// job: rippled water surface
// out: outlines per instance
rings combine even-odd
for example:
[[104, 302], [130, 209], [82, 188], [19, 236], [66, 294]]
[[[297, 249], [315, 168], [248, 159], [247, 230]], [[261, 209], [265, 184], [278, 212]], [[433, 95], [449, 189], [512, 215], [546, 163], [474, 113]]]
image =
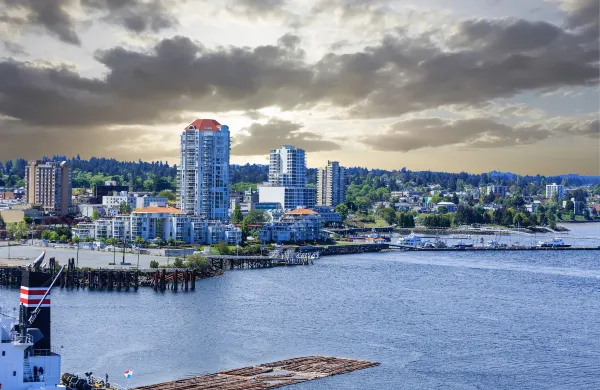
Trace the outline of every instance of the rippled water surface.
[[[225, 369], [311, 354], [341, 356], [382, 362], [379, 367], [299, 385], [297, 389], [542, 389], [600, 389], [600, 252], [594, 251], [548, 252], [439, 253], [386, 253], [322, 258], [312, 266], [226, 272], [224, 276], [198, 282], [196, 292], [161, 293], [142, 288], [138, 293], [77, 292], [53, 291], [53, 345], [63, 346], [63, 371], [91, 371], [102, 376], [106, 372], [120, 382], [125, 369], [135, 370], [131, 385], [147, 384]], [[0, 299], [6, 306], [14, 305], [18, 297], [17, 291], [3, 290]]]

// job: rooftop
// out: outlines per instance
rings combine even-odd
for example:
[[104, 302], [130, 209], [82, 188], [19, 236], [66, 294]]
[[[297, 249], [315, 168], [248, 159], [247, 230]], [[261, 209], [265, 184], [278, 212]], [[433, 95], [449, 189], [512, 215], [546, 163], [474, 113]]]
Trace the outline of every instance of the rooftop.
[[286, 213], [288, 215], [318, 215], [318, 213], [312, 210], [304, 208], [299, 208]]
[[216, 131], [220, 131], [221, 125], [220, 123], [213, 119], [197, 119], [185, 128], [187, 129], [185, 130], [189, 129]]
[[181, 214], [185, 213], [181, 210], [176, 208], [171, 207], [150, 206], [143, 208], [134, 210], [134, 213], [164, 213], [177, 214]]

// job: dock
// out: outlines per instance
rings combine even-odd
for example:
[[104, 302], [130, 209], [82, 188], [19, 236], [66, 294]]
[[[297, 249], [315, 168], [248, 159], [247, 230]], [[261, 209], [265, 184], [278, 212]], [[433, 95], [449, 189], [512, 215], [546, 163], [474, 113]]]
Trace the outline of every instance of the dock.
[[315, 356], [308, 356], [241, 368], [179, 380], [135, 388], [134, 390], [200, 390], [204, 389], [221, 390], [259, 390], [274, 389], [304, 382], [378, 366], [380, 363], [335, 357]]

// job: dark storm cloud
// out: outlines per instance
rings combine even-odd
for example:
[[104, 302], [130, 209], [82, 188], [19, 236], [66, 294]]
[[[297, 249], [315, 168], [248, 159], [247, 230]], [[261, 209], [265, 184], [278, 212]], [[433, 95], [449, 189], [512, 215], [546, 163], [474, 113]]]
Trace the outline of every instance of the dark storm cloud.
[[288, 36], [277, 46], [260, 46], [253, 49], [233, 47], [207, 50], [184, 37], [166, 39], [157, 44], [152, 52], [138, 52], [117, 48], [98, 53], [97, 59], [109, 69], [104, 79], [85, 78], [69, 68], [40, 67], [33, 64], [13, 61], [0, 62], [0, 113], [34, 124], [69, 126], [153, 123], [187, 109], [196, 110], [200, 107], [207, 111], [252, 110], [276, 104], [285, 109], [292, 108], [300, 102], [303, 91], [311, 82], [312, 73], [299, 56], [303, 54], [289, 43], [294, 40]]
[[[0, 62], [0, 114], [20, 120], [12, 125], [68, 129], [95, 129], [117, 125], [143, 125], [160, 123], [189, 111], [253, 111], [268, 107], [277, 107], [282, 110], [309, 109], [317, 105], [330, 105], [343, 113], [342, 117], [368, 118], [397, 117], [406, 113], [448, 106], [466, 107], [525, 92], [546, 91], [563, 87], [598, 85], [598, 37], [586, 34], [582, 28], [594, 24], [596, 19], [579, 17], [580, 9], [571, 3], [565, 28], [546, 23], [514, 19], [464, 20], [443, 43], [433, 40], [430, 34], [409, 36], [400, 30], [383, 38], [380, 42], [353, 53], [328, 53], [316, 62], [307, 62], [299, 36], [287, 33], [274, 44], [255, 47], [219, 47], [210, 49], [185, 37], [165, 38], [146, 52], [118, 47], [96, 53], [96, 59], [106, 67], [106, 73], [100, 78], [82, 77], [75, 69], [53, 65], [11, 61]], [[467, 144], [478, 147], [529, 143], [561, 132], [541, 129], [511, 128], [497, 123], [468, 121], [459, 123], [405, 123], [405, 130], [383, 134], [392, 146], [395, 139], [402, 138], [412, 147], [422, 147], [431, 144]], [[331, 150], [335, 145], [283, 122], [277, 122], [284, 136], [312, 150]], [[114, 16], [138, 3], [128, 0], [85, 0], [85, 7], [101, 8]], [[242, 153], [258, 152], [253, 139], [240, 140], [236, 149]], [[427, 132], [429, 128], [446, 133], [437, 140], [425, 135], [405, 134], [410, 130]], [[574, 127], [561, 134], [593, 135], [590, 127]], [[259, 136], [276, 127], [270, 121], [267, 128], [249, 128]], [[247, 2], [261, 9], [265, 3], [275, 7], [283, 3]], [[17, 0], [0, 0], [6, 4], [17, 5]], [[381, 141], [364, 139], [368, 145]], [[151, 19], [144, 28], [153, 29]], [[66, 6], [70, 2], [52, 2]]]
[[496, 148], [501, 147], [532, 144], [553, 137], [557, 137], [569, 134], [583, 135], [593, 138], [598, 136], [598, 119], [569, 119], [559, 118], [553, 123], [523, 123], [513, 126], [500, 123], [484, 118], [475, 118], [455, 120], [436, 118], [419, 118], [401, 121], [391, 125], [388, 129], [375, 134], [371, 133], [362, 138], [363, 143], [378, 151], [409, 151], [429, 147], [455, 146], [465, 148]]
[[72, 156], [79, 154], [85, 157], [101, 155], [115, 158], [126, 161], [141, 159], [150, 160], [174, 158], [178, 156], [179, 151], [177, 147], [166, 148], [164, 143], [157, 143], [155, 133], [149, 132], [147, 128], [130, 128], [111, 131], [98, 127], [74, 128], [60, 128], [44, 126], [26, 125], [15, 120], [0, 119], [0, 134], [2, 138], [0, 145], [0, 155], [4, 159], [20, 158], [33, 159], [46, 155], [53, 154]]
[[[51, 34], [66, 43], [80, 45], [80, 40], [75, 30], [75, 22], [69, 10], [75, 5], [75, 0], [0, 0], [0, 21], [16, 28], [31, 26], [39, 26], [43, 28]], [[6, 14], [10, 11], [19, 11], [23, 15], [18, 17], [15, 16], [11, 17]]]
[[137, 33], [141, 33], [147, 31], [152, 31], [157, 32], [163, 29], [172, 27], [178, 23], [170, 9], [176, 6], [179, 2], [172, 0], [151, 0], [147, 1], [133, 0], [82, 0], [82, 5], [90, 9], [99, 11], [106, 14], [103, 19], [108, 22], [122, 26], [131, 31]]
[[[128, 30], [139, 34], [148, 31], [157, 31], [174, 26], [178, 23], [170, 9], [184, 0], [0, 0], [0, 24], [4, 24], [13, 29], [21, 29], [41, 27], [49, 33], [64, 42], [69, 44], [78, 45], [82, 44], [76, 30], [79, 24], [94, 22], [93, 18], [89, 20], [87, 13], [99, 13], [101, 19], [106, 22], [122, 26]], [[86, 19], [77, 19], [84, 13]]]
[[271, 119], [266, 124], [254, 123], [249, 127], [245, 129], [248, 134], [238, 136], [234, 139], [232, 149], [232, 154], [238, 156], [261, 155], [268, 153], [269, 150], [278, 148], [286, 144], [292, 144], [309, 152], [327, 151], [340, 149], [339, 145], [331, 141], [323, 140], [321, 136], [314, 133], [302, 130], [303, 125], [301, 124], [279, 119]]

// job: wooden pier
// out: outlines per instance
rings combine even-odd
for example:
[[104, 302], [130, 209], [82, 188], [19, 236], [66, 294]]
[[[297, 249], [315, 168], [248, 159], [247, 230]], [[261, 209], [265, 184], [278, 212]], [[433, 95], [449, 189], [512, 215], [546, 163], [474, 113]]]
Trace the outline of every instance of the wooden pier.
[[326, 377], [343, 374], [359, 370], [378, 366], [380, 363], [335, 357], [315, 356], [308, 356], [254, 366], [246, 367], [169, 382], [147, 386], [138, 387], [133, 390], [201, 390], [205, 389], [220, 390], [262, 390], [273, 389]]

